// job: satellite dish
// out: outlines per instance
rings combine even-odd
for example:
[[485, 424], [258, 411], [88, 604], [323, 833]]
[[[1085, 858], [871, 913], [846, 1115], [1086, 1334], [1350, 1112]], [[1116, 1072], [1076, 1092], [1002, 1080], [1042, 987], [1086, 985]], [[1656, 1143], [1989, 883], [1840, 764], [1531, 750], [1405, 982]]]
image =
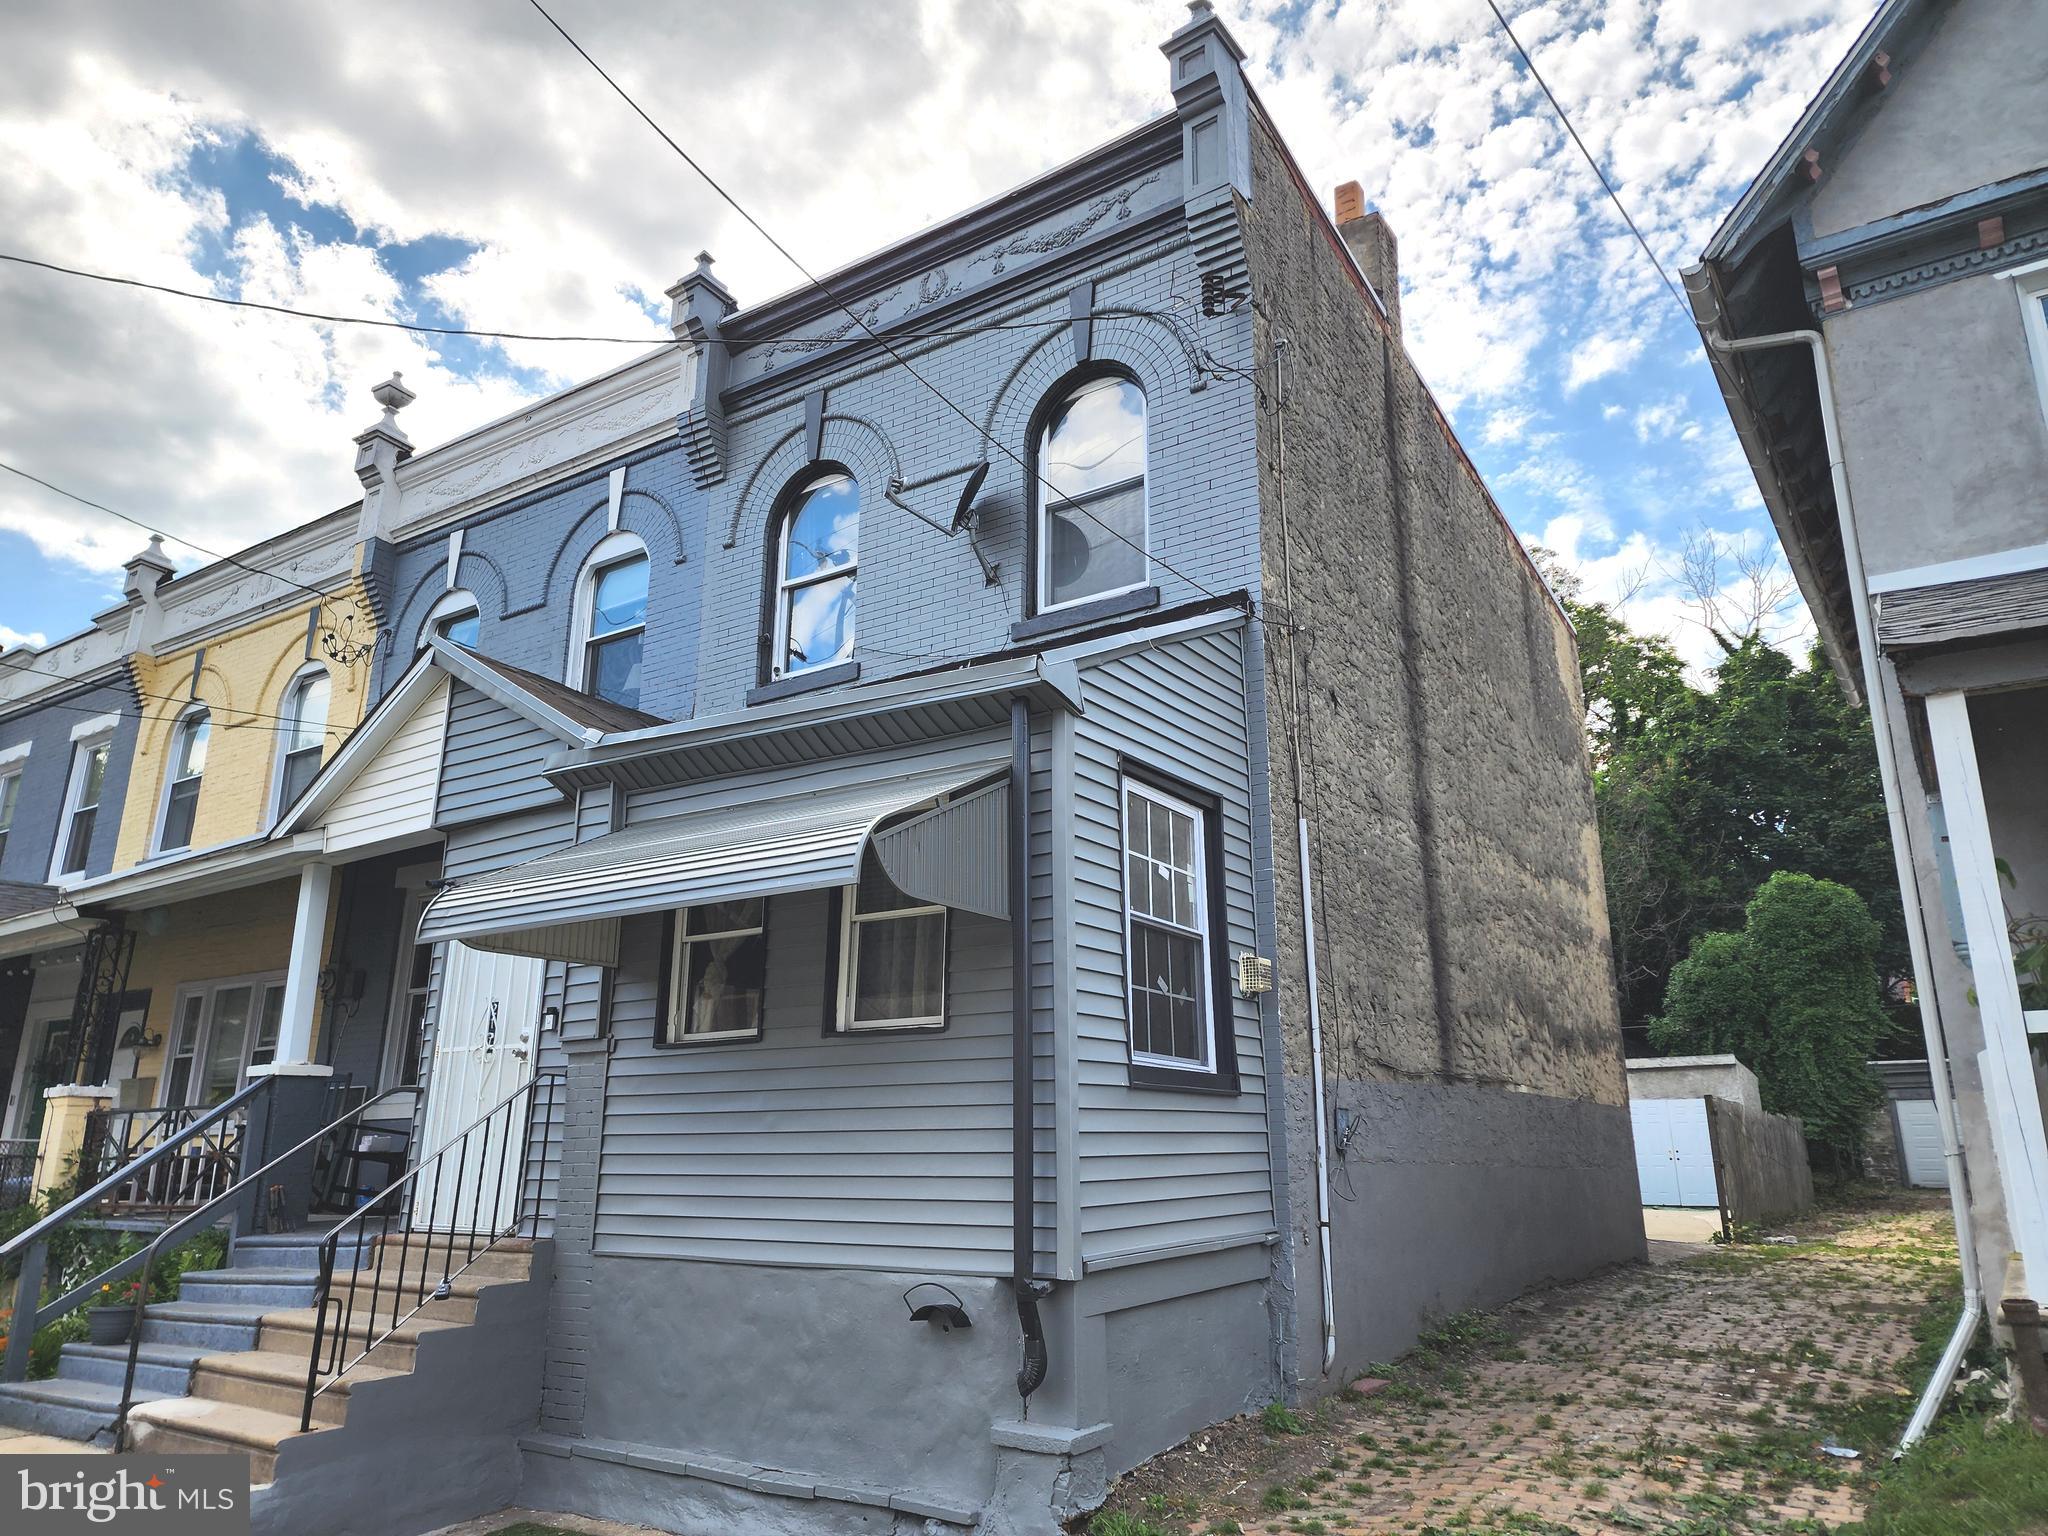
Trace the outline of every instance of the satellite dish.
[[990, 470], [990, 463], [984, 459], [975, 467], [967, 480], [958, 500], [951, 524], [951, 533], [956, 534], [971, 526], [973, 519], [973, 504]]

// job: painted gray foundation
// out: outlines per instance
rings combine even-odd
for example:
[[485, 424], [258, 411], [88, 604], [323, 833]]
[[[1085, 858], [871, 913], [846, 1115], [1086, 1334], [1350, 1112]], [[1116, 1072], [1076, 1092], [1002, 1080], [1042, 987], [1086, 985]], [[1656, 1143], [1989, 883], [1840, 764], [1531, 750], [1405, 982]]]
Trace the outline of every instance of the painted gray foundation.
[[[1534, 1286], [1572, 1279], [1646, 1256], [1628, 1108], [1465, 1085], [1339, 1082], [1335, 1101], [1363, 1121], [1344, 1159], [1332, 1152], [1332, 1221], [1338, 1332], [1337, 1364], [1326, 1378], [1321, 1369], [1322, 1316], [1311, 1185], [1306, 1200], [1296, 1191], [1295, 1265], [1304, 1388], [1334, 1390], [1370, 1362], [1390, 1359], [1410, 1346], [1429, 1320], [1469, 1308], [1496, 1306]], [[1312, 1098], [1307, 1079], [1291, 1076], [1287, 1085], [1292, 1120], [1306, 1145]]]

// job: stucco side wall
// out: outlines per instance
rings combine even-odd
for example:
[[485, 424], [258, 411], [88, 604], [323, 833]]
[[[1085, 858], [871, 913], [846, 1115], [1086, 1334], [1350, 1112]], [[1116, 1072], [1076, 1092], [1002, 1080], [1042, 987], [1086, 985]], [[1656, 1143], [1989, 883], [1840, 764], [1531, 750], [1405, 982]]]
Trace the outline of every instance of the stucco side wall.
[[2048, 33], [2035, 0], [1971, 0], [1934, 8], [1938, 14], [1924, 43], [1895, 64], [1892, 82], [1867, 108], [1867, 121], [1824, 169], [1809, 205], [1815, 234], [1835, 233], [2041, 167], [2043, 156], [2039, 118], [2025, 106], [2048, 96]]
[[[316, 641], [308, 657], [308, 599], [205, 643], [195, 689], [193, 646], [133, 658], [138, 687], [146, 698], [193, 699], [209, 708], [212, 728], [189, 848], [200, 849], [262, 832], [274, 815], [287, 690], [303, 667], [325, 667], [331, 682], [325, 749], [329, 754], [361, 719], [368, 702], [371, 661], [344, 666], [327, 659]], [[152, 856], [162, 807], [168, 756], [177, 723], [186, 711], [171, 702], [149, 708], [139, 729], [114, 869], [125, 869]], [[325, 607], [329, 615], [368, 612], [359, 577], [330, 595]]]
[[1989, 273], [1829, 316], [1824, 325], [1863, 553], [1872, 576], [2042, 543], [2048, 534], [2048, 434], [2024, 329], [2019, 295], [2012, 281]]

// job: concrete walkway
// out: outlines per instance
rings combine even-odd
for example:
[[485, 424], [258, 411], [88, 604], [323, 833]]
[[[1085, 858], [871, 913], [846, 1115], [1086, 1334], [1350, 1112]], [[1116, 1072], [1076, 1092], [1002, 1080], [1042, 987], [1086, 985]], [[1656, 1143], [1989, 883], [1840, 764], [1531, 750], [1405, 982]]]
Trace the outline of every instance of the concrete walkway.
[[1644, 1226], [1647, 1238], [1652, 1241], [1695, 1243], [1708, 1243], [1722, 1231], [1718, 1211], [1686, 1208], [1661, 1208], [1645, 1207], [1643, 1211]]

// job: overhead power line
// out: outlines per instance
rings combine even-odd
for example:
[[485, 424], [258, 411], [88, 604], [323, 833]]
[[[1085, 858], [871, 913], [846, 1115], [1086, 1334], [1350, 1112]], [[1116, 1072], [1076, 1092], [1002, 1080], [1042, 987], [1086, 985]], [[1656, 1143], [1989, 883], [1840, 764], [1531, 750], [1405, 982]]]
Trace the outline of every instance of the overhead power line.
[[600, 78], [706, 185], [819, 292], [847, 316], [899, 366], [980, 437], [1067, 506], [1084, 514], [1105, 532], [1199, 592], [1213, 598], [1220, 595], [1104, 521], [1086, 507], [1067, 501], [1008, 445], [986, 429], [925, 376], [854, 308], [792, 253], [625, 90], [557, 20], [539, 0], [527, 2]]
[[1495, 0], [1486, 0], [1489, 9], [1581, 154], [1598, 179], [1635, 240], [1656, 270], [1665, 287], [1690, 324], [1693, 318], [1691, 309], [1625, 206], [1599, 162], [1592, 154], [1562, 105], [1545, 80]]

